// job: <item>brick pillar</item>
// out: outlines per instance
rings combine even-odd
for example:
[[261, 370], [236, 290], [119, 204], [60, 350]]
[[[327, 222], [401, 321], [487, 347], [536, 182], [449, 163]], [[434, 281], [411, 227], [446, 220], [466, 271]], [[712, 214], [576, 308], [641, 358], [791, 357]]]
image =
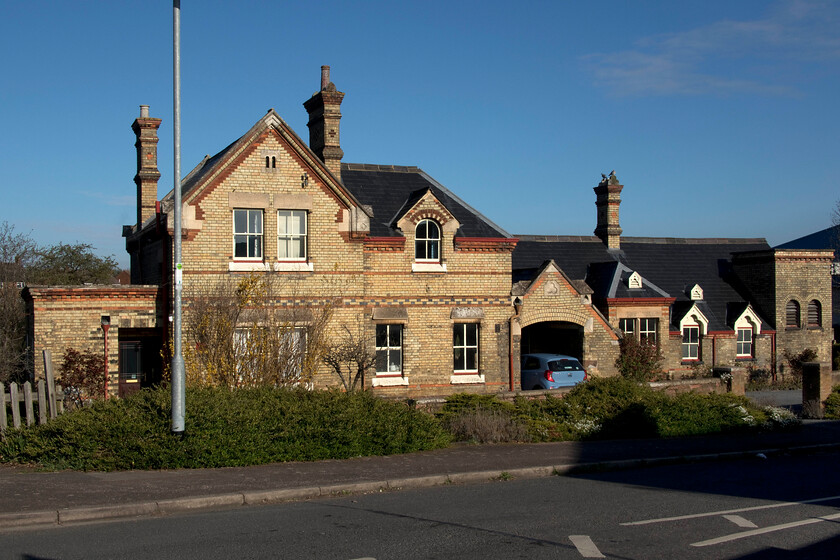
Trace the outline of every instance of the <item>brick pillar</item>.
[[803, 416], [810, 418], [822, 418], [824, 413], [824, 403], [831, 392], [832, 384], [831, 372], [829, 364], [814, 362], [802, 363], [802, 388]]
[[745, 395], [748, 374], [747, 369], [744, 367], [731, 367], [731, 378], [728, 389], [731, 394], [743, 396]]
[[310, 147], [313, 151], [325, 164], [328, 169], [341, 181], [341, 175], [340, 165], [344, 154], [340, 146], [340, 122], [341, 116], [340, 107], [345, 93], [337, 91], [336, 87], [329, 79], [330, 66], [321, 66], [321, 89], [305, 102], [304, 106], [309, 115], [309, 121], [307, 125], [310, 131]]
[[158, 138], [157, 131], [161, 123], [161, 119], [149, 117], [147, 105], [141, 105], [140, 117], [133, 122], [132, 127], [137, 139], [135, 144], [137, 155], [137, 172], [134, 178], [137, 188], [137, 223], [138, 229], [144, 222], [155, 214], [155, 207], [157, 199], [157, 185], [160, 175], [157, 165], [157, 148]]
[[597, 224], [594, 234], [598, 237], [607, 245], [608, 249], [620, 249], [620, 238], [622, 230], [619, 224], [619, 208], [621, 200], [620, 194], [624, 186], [619, 183], [617, 178], [612, 171], [609, 177], [604, 178], [594, 190], [596, 194]]

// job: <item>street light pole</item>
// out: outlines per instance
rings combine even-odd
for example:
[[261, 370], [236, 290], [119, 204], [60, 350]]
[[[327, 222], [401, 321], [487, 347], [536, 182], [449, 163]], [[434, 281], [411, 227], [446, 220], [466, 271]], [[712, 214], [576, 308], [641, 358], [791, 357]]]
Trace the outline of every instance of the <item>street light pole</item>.
[[174, 337], [172, 363], [172, 387], [171, 430], [173, 434], [183, 435], [185, 428], [185, 375], [181, 344], [181, 302], [183, 278], [183, 269], [181, 259], [181, 208], [182, 204], [181, 197], [180, 158], [180, 43], [180, 0], [173, 0], [173, 56], [174, 124], [174, 193], [175, 197], [174, 208], [174, 318], [173, 323]]

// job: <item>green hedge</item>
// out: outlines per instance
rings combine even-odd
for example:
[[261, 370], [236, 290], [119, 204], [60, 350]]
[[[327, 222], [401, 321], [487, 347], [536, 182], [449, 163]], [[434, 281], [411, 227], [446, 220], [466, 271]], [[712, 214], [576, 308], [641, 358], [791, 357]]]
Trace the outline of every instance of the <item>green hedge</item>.
[[186, 394], [186, 429], [183, 438], [170, 435], [170, 401], [169, 388], [141, 391], [127, 398], [96, 403], [92, 406], [65, 414], [44, 425], [10, 431], [5, 442], [0, 443], [0, 460], [7, 462], [35, 463], [49, 469], [104, 470], [194, 468], [240, 466], [286, 461], [305, 461], [403, 453], [448, 446], [450, 438], [431, 415], [411, 409], [406, 404], [382, 400], [367, 393], [348, 393], [265, 388], [229, 390], [208, 388], [188, 390]]

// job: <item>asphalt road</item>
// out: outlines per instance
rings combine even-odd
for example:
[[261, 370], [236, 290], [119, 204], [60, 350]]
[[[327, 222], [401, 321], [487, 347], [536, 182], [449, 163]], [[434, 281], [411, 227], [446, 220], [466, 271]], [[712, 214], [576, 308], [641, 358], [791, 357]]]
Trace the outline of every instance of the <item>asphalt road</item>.
[[0, 558], [20, 559], [133, 558], [177, 559], [268, 558], [368, 559], [609, 558], [649, 560], [662, 559], [836, 559], [840, 550], [840, 477], [835, 476], [840, 452], [803, 456], [680, 465], [571, 477], [559, 476], [528, 480], [503, 480], [489, 484], [444, 486], [145, 520], [62, 527], [44, 530], [0, 534]]

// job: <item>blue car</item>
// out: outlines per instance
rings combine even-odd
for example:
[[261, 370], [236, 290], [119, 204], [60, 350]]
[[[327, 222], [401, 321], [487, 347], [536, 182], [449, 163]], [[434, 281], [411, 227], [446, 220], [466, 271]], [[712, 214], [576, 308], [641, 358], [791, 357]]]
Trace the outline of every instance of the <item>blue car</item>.
[[521, 356], [521, 389], [526, 390], [551, 389], [563, 387], [569, 387], [588, 379], [588, 375], [581, 364], [576, 358], [566, 355], [539, 353], [527, 354]]

